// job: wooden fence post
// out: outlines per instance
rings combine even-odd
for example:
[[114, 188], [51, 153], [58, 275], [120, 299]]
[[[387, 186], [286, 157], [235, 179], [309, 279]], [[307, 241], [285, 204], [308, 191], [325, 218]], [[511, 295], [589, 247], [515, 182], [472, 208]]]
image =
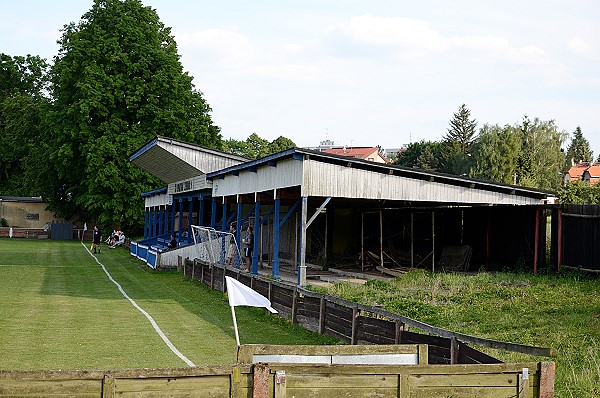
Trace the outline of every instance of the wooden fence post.
[[295, 324], [296, 322], [297, 302], [298, 295], [298, 291], [296, 286], [294, 286], [292, 293], [293, 297], [292, 298], [291, 319], [292, 323]]
[[274, 398], [286, 398], [286, 374], [284, 370], [280, 370], [275, 372]]
[[102, 386], [102, 398], [114, 398], [115, 394], [114, 385], [114, 379], [112, 375], [110, 374], [105, 374], [103, 379]]
[[351, 341], [351, 345], [356, 345], [357, 343], [357, 328], [358, 324], [357, 319], [360, 313], [357, 306], [355, 306], [351, 309], [353, 309], [352, 316], [352, 322]]
[[239, 366], [235, 366], [232, 370], [231, 380], [231, 384], [230, 388], [231, 392], [231, 398], [242, 398], [242, 394], [243, 392], [242, 387], [242, 383], [241, 370]]
[[458, 364], [459, 362], [459, 355], [460, 345], [456, 337], [451, 337], [450, 340], [450, 363], [453, 364]]
[[522, 372], [519, 376], [518, 390], [517, 394], [517, 398], [529, 398], [529, 369], [527, 368], [523, 368]]
[[325, 330], [325, 320], [326, 304], [325, 297], [321, 295], [320, 301], [319, 322], [319, 332], [320, 334], [324, 334]]

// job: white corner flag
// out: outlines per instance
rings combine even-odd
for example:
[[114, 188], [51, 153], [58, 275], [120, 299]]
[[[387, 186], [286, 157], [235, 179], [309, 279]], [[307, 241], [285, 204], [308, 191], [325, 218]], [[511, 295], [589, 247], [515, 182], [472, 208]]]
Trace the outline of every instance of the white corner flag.
[[228, 276], [225, 276], [226, 282], [229, 305], [231, 306], [237, 345], [240, 346], [239, 337], [236, 318], [234, 308], [236, 306], [264, 307], [272, 313], [278, 313], [271, 305], [271, 303], [267, 298], [233, 278]]

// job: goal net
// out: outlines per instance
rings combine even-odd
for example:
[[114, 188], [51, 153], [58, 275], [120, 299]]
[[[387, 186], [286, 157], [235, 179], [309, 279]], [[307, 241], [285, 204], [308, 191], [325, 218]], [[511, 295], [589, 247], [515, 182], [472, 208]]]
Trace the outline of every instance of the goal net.
[[234, 234], [228, 232], [215, 230], [215, 228], [191, 225], [194, 244], [196, 250], [197, 258], [212, 265], [216, 264], [229, 266], [240, 269], [242, 262], [241, 254]]

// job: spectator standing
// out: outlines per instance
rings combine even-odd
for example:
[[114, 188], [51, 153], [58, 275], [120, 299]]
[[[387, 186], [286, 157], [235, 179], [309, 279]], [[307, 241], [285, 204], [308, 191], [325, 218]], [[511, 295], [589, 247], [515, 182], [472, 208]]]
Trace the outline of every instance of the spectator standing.
[[247, 231], [247, 235], [243, 241], [244, 247], [244, 254], [247, 270], [249, 272], [251, 272], [252, 257], [253, 251], [254, 242], [253, 229], [251, 226], [248, 226]]

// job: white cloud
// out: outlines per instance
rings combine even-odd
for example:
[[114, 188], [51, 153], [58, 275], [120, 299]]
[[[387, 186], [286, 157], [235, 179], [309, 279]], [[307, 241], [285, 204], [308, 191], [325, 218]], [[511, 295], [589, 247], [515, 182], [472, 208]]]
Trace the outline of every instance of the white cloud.
[[389, 47], [400, 51], [410, 57], [418, 57], [433, 52], [442, 52], [448, 49], [447, 40], [425, 22], [402, 17], [379, 17], [368, 13], [352, 18], [346, 22], [329, 28], [327, 33], [340, 33], [356, 43], [367, 45]]
[[595, 58], [597, 54], [593, 46], [583, 39], [579, 37], [573, 37], [568, 41], [567, 46], [571, 53], [578, 56], [591, 59]]
[[207, 50], [211, 52], [219, 58], [221, 64], [228, 64], [233, 65], [241, 63], [245, 65], [252, 56], [253, 50], [250, 45], [250, 40], [245, 36], [230, 30], [219, 28], [214, 28], [190, 33], [175, 33], [174, 35], [179, 47], [185, 51], [200, 51]]

